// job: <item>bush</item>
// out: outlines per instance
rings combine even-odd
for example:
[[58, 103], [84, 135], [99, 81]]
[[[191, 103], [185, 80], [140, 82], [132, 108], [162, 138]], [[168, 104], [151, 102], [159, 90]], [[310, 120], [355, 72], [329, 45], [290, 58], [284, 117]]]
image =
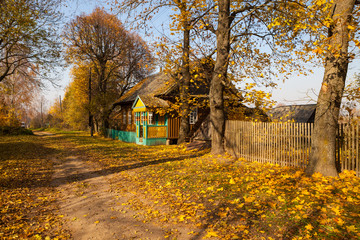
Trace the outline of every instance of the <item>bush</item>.
[[19, 127], [18, 127], [0, 126], [0, 135], [33, 135], [33, 132], [31, 130]]

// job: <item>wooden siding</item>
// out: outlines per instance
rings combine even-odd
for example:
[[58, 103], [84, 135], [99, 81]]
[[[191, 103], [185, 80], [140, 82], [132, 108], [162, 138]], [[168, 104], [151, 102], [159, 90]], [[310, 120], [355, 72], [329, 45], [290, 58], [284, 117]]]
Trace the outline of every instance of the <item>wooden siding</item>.
[[168, 139], [177, 139], [179, 137], [180, 119], [179, 117], [175, 118], [169, 117], [168, 120]]
[[147, 129], [147, 138], [166, 138], [166, 126], [148, 126]]

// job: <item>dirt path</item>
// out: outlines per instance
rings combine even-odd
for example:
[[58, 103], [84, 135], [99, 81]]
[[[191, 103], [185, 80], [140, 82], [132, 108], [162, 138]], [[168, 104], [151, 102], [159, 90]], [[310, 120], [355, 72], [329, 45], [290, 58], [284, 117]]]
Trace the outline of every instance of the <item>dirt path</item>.
[[[164, 239], [165, 234], [165, 230], [160, 226], [149, 223], [144, 223], [134, 218], [136, 213], [124, 204], [127, 199], [112, 192], [109, 181], [115, 174], [100, 175], [97, 171], [95, 167], [84, 161], [81, 158], [74, 149], [69, 149], [69, 153], [67, 157], [63, 158], [54, 159], [55, 174], [53, 176], [53, 184], [59, 192], [60, 197], [59, 202], [60, 208], [58, 214], [64, 218], [65, 222], [65, 227], [70, 230], [73, 239], [99, 239], [103, 240], [114, 239]], [[42, 137], [53, 137], [55, 135], [42, 132], [35, 134]]]
[[65, 159], [56, 161], [56, 172], [54, 176], [54, 182], [63, 197], [60, 201], [60, 214], [62, 214], [67, 222], [67, 226], [71, 232], [74, 239], [163, 239], [164, 233], [160, 227], [143, 223], [133, 218], [134, 213], [122, 205], [122, 199], [111, 191], [108, 179], [112, 177], [111, 175], [105, 176], [98, 175], [94, 169], [75, 156], [70, 156]]

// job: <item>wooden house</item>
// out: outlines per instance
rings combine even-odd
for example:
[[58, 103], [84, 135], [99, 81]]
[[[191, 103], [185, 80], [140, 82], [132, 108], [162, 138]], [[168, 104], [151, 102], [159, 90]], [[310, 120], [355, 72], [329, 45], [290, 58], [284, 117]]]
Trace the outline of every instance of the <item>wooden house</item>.
[[[178, 85], [175, 80], [165, 73], [159, 73], [150, 76], [141, 81], [114, 103], [115, 110], [110, 119], [111, 128], [108, 133], [113, 139], [117, 139], [127, 142], [131, 142], [143, 145], [155, 145], [168, 144], [177, 140], [179, 135], [180, 119], [170, 106], [174, 103], [179, 92]], [[189, 118], [191, 129], [199, 119], [200, 114], [198, 107], [194, 107], [191, 112]], [[203, 91], [208, 91], [195, 86], [191, 87], [198, 90], [190, 92], [201, 95]]]
[[[110, 123], [111, 129], [108, 130], [108, 135], [114, 139], [118, 139], [127, 142], [131, 142], [143, 145], [156, 145], [176, 143], [179, 136], [180, 120], [178, 114], [173, 106], [179, 94], [179, 89], [178, 84], [169, 74], [159, 73], [150, 76], [141, 81], [114, 103], [115, 110], [110, 117]], [[189, 137], [195, 140], [194, 136], [198, 136], [197, 132], [203, 132], [206, 127], [206, 133], [203, 138], [197, 137], [197, 139], [209, 140], [210, 132], [210, 128], [205, 126], [209, 125], [209, 113], [210, 111], [208, 101], [209, 87], [209, 83], [206, 79], [211, 79], [211, 73], [210, 75], [190, 84], [190, 96], [192, 104], [191, 111], [189, 116], [190, 130]], [[249, 108], [241, 103], [242, 99], [233, 85], [231, 89], [225, 89], [225, 94], [226, 118], [233, 120], [248, 120], [257, 119], [261, 121], [267, 121], [267, 116], [261, 110], [254, 108]]]

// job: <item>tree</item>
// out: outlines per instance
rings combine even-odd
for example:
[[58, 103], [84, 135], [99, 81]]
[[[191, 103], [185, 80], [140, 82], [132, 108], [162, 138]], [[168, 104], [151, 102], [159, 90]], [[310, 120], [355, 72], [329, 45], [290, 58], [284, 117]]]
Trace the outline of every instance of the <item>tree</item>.
[[[180, 124], [178, 144], [182, 144], [188, 136], [190, 130], [189, 117], [191, 105], [190, 102], [190, 83], [195, 80], [191, 78], [191, 73], [195, 71], [191, 67], [191, 57], [195, 55], [191, 47], [191, 42], [195, 40], [192, 32], [194, 28], [198, 23], [200, 19], [212, 9], [214, 5], [212, 4], [207, 5], [201, 0], [153, 0], [149, 2], [134, 0], [127, 0], [122, 3], [121, 8], [122, 12], [129, 12], [135, 10], [141, 6], [145, 6], [134, 19], [139, 20], [139, 26], [143, 27], [147, 27], [146, 21], [151, 19], [162, 8], [171, 8], [174, 13], [170, 16], [173, 21], [169, 24], [171, 35], [179, 34], [179, 42], [172, 44], [165, 44], [165, 39], [163, 39], [162, 44], [158, 44], [164, 56], [164, 47], [168, 50], [165, 56], [165, 60], [163, 61], [169, 64], [165, 64], [167, 73], [172, 75], [177, 81], [179, 89], [179, 95], [177, 103], [179, 107]], [[174, 45], [169, 51], [169, 45]], [[179, 59], [171, 61], [174, 57]], [[167, 36], [164, 38], [168, 39], [171, 37]]]
[[137, 35], [126, 31], [122, 25], [120, 20], [113, 15], [109, 14], [100, 8], [96, 8], [91, 14], [87, 15], [83, 14], [74, 19], [65, 27], [64, 34], [67, 49], [66, 53], [68, 62], [76, 64], [78, 62], [89, 65], [93, 71], [92, 78], [96, 80], [94, 85], [97, 91], [91, 91], [97, 94], [94, 97], [97, 104], [98, 112], [98, 119], [100, 123], [100, 127], [103, 134], [108, 126], [108, 119], [112, 109], [112, 104], [115, 100], [110, 87], [116, 85], [118, 86], [112, 89], [119, 91], [115, 96], [119, 97], [135, 83], [147, 75], [151, 71], [145, 67], [151, 64], [152, 58], [147, 46], [143, 40]]
[[358, 115], [357, 116], [359, 105], [360, 107], [360, 76], [358, 73], [355, 77], [354, 81], [350, 82], [345, 88], [342, 102], [342, 106], [340, 111], [340, 115], [350, 123], [357, 119]]
[[54, 65], [58, 65], [60, 60], [60, 42], [57, 36], [56, 24], [60, 19], [61, 15], [58, 10], [61, 0], [39, 0], [35, 1], [29, 0], [2, 0], [0, 6], [0, 82], [4, 81], [7, 77], [15, 73], [27, 76], [28, 70], [29, 69], [38, 74], [43, 73], [42, 76], [45, 77], [47, 70], [53, 69]]
[[25, 67], [20, 67], [22, 73], [27, 73], [25, 74], [19, 74], [17, 70], [15, 73], [9, 76], [2, 82], [0, 82], [0, 93], [2, 100], [0, 104], [0, 108], [7, 109], [7, 112], [11, 114], [13, 119], [16, 118], [19, 122], [22, 121], [26, 122], [29, 115], [29, 109], [31, 109], [36, 94], [40, 89], [40, 87], [34, 73], [32, 72], [26, 72], [30, 69], [22, 69]]
[[352, 17], [355, 4], [358, 1], [352, 0], [334, 0], [331, 8], [329, 12], [329, 17], [330, 23], [328, 28], [327, 45], [324, 62], [325, 67], [325, 71], [321, 89], [318, 98], [315, 117], [314, 130], [312, 137], [312, 144], [309, 164], [306, 170], [307, 174], [319, 172], [326, 176], [337, 176], [337, 172], [335, 164], [335, 149], [336, 133], [339, 117], [340, 106], [343, 94], [348, 67], [349, 62], [352, 58], [348, 50], [351, 33], [351, 29], [354, 29], [352, 21]]
[[[63, 103], [63, 110], [62, 114], [63, 122], [64, 126], [68, 126], [72, 129], [81, 130], [87, 129], [88, 125], [88, 120], [87, 116], [89, 111], [95, 115], [96, 115], [95, 105], [91, 105], [88, 100], [88, 85], [89, 71], [90, 65], [80, 65], [78, 66], [74, 66], [71, 71], [72, 81], [67, 87], [64, 98]], [[54, 110], [60, 110], [59, 105], [57, 109], [55, 103]]]
[[[218, 12], [213, 23], [204, 21], [205, 28], [216, 34], [216, 43], [217, 49], [215, 65], [211, 83], [209, 99], [210, 103], [210, 120], [212, 128], [212, 147], [211, 152], [214, 154], [223, 154], [224, 150], [223, 141], [224, 141], [225, 125], [224, 102], [224, 86], [231, 88], [231, 79], [229, 76], [229, 64], [232, 58], [240, 54], [240, 58], [243, 62], [238, 64], [239, 71], [237, 74], [241, 80], [245, 74], [252, 75], [254, 79], [259, 78], [264, 78], [263, 70], [271, 64], [271, 55], [265, 52], [261, 54], [261, 43], [270, 46], [270, 51], [278, 58], [277, 62], [278, 66], [282, 68], [286, 63], [288, 56], [283, 55], [285, 60], [281, 60], [281, 51], [277, 50], [275, 42], [281, 39], [285, 40], [289, 38], [285, 35], [277, 35], [278, 29], [271, 29], [268, 26], [279, 13], [278, 8], [279, 3], [267, 0], [263, 1], [242, 1], [220, 0], [217, 3]], [[240, 45], [240, 51], [236, 50]], [[218, 26], [216, 30], [214, 26]], [[284, 45], [284, 48], [289, 46]]]

